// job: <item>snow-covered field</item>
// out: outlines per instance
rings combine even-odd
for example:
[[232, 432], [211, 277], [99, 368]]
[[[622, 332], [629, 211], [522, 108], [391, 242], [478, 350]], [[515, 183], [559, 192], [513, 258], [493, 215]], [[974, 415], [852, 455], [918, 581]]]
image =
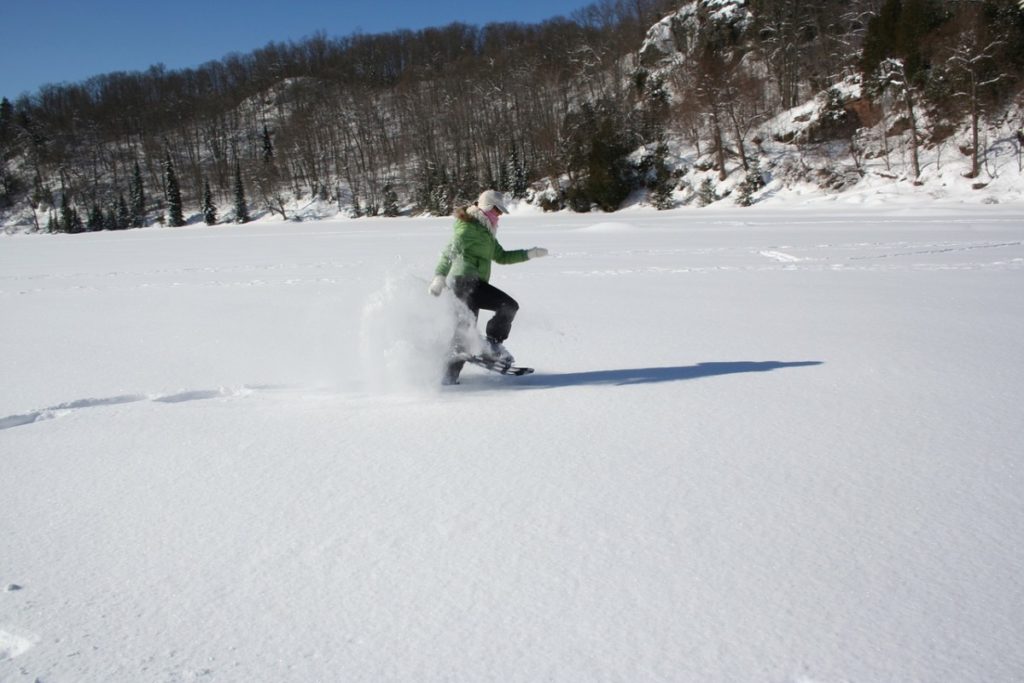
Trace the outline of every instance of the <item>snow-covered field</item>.
[[451, 303], [424, 293], [449, 219], [375, 219], [146, 230], [73, 236], [10, 236], [0, 247], [0, 681], [60, 682], [295, 681], [1018, 681], [1024, 679], [1024, 213], [1022, 206], [835, 206], [801, 209], [632, 210], [609, 215], [512, 214], [499, 233], [506, 248], [547, 246], [551, 257], [495, 269], [493, 282], [518, 298], [522, 308], [508, 346], [535, 375], [508, 379], [467, 366], [461, 386], [440, 388], [431, 358], [445, 343]]

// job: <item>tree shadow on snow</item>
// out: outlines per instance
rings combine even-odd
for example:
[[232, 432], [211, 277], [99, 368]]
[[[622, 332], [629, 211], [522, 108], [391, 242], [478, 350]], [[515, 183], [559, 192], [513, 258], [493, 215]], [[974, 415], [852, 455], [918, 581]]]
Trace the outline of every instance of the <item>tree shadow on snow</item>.
[[689, 366], [640, 368], [568, 373], [536, 373], [517, 380], [519, 386], [534, 388], [552, 388], [576, 386], [599, 385], [619, 386], [680, 381], [731, 374], [765, 372], [786, 368], [807, 367], [821, 365], [823, 361], [809, 361], [787, 362], [773, 361], [751, 362], [708, 362]]

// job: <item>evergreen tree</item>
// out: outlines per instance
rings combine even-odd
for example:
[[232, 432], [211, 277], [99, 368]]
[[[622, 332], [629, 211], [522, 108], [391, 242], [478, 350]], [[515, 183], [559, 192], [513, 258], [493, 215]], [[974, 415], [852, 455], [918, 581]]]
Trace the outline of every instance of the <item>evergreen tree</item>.
[[391, 184], [387, 184], [383, 189], [383, 201], [384, 205], [383, 212], [385, 217], [397, 217], [400, 213], [398, 202], [398, 196]]
[[235, 222], [240, 223], [246, 223], [251, 220], [249, 215], [240, 164], [236, 161], [234, 196]]
[[454, 199], [455, 193], [445, 178], [432, 188], [429, 207], [432, 214], [440, 216], [450, 215], [453, 211], [454, 207]]
[[146, 223], [146, 201], [143, 180], [139, 164], [136, 160], [134, 165], [132, 178], [130, 184], [129, 198], [130, 220], [129, 222], [131, 227], [145, 227]]
[[659, 210], [666, 210], [674, 207], [674, 192], [676, 188], [675, 180], [667, 162], [668, 149], [664, 143], [658, 145], [651, 163], [650, 178], [648, 185], [651, 195], [651, 203]]
[[78, 212], [76, 207], [72, 206], [69, 201], [65, 193], [62, 197], [60, 212], [56, 222], [56, 231], [69, 234], [77, 234], [85, 231], [85, 227]]
[[87, 228], [90, 231], [98, 231], [104, 229], [104, 218], [102, 210], [98, 204], [93, 203], [88, 213]]
[[57, 222], [57, 232], [70, 233], [72, 230], [74, 222], [73, 214], [74, 212], [68, 199], [67, 192], [62, 192], [59, 218]]
[[76, 207], [72, 209], [71, 220], [71, 224], [69, 232], [73, 234], [78, 234], [86, 231], [80, 215]]
[[637, 185], [635, 173], [627, 157], [639, 141], [628, 115], [613, 100], [605, 99], [595, 103], [585, 103], [580, 109], [567, 115], [565, 121], [566, 137], [562, 143], [562, 153], [572, 185], [567, 193], [570, 205], [575, 211], [588, 211], [592, 203], [605, 211], [615, 211]]
[[739, 185], [736, 203], [741, 206], [748, 207], [754, 203], [753, 194], [766, 185], [760, 167], [759, 161], [755, 158], [752, 162], [743, 182]]
[[116, 208], [116, 218], [117, 228], [121, 230], [133, 227], [131, 211], [123, 193], [122, 192], [119, 196]]
[[202, 212], [204, 217], [204, 222], [211, 226], [216, 224], [217, 220], [217, 209], [214, 203], [212, 193], [208, 179], [204, 179], [204, 188]]
[[3, 97], [0, 101], [0, 142], [3, 142], [8, 131], [14, 120], [14, 111], [13, 106], [7, 97]]
[[170, 227], [179, 227], [184, 225], [185, 221], [183, 213], [182, 197], [175, 170], [169, 150], [166, 155], [165, 164], [165, 189], [168, 208], [168, 223]]
[[524, 167], [521, 161], [517, 147], [513, 146], [511, 150], [509, 158], [504, 168], [507, 186], [505, 189], [514, 199], [520, 199], [525, 198], [528, 187], [526, 172]]
[[436, 216], [448, 215], [452, 213], [454, 192], [450, 185], [447, 171], [444, 167], [438, 168], [428, 162], [423, 170], [423, 180], [416, 194], [416, 204], [420, 210]]
[[670, 97], [663, 75], [652, 77], [645, 70], [641, 70], [635, 77], [635, 82], [640, 100], [639, 105], [639, 127], [641, 136], [646, 139], [657, 139], [662, 137], [666, 121], [670, 118]]
[[112, 231], [118, 229], [116, 210], [115, 206], [109, 206], [103, 217], [103, 229]]
[[20, 181], [7, 167], [6, 160], [0, 154], [0, 208], [5, 208], [13, 205], [15, 196], [20, 186]]
[[713, 180], [709, 177], [705, 177], [701, 183], [697, 192], [697, 196], [698, 202], [701, 207], [707, 206], [721, 199], [717, 194]]

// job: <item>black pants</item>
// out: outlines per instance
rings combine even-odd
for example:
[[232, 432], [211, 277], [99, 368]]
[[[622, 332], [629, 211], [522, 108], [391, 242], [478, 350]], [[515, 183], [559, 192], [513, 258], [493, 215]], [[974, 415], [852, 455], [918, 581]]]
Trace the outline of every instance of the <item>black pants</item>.
[[[452, 343], [453, 350], [459, 349], [463, 345], [466, 334], [476, 327], [480, 309], [494, 311], [494, 315], [487, 323], [485, 330], [488, 337], [500, 343], [508, 339], [513, 321], [519, 308], [518, 303], [506, 293], [490, 284], [474, 278], [454, 278], [452, 286], [453, 292], [457, 299], [465, 305], [465, 310], [459, 310], [457, 326]], [[444, 379], [446, 383], [456, 383], [465, 361], [450, 361], [447, 367]]]
[[495, 314], [486, 324], [486, 335], [498, 342], [504, 342], [509, 336], [512, 323], [519, 308], [518, 303], [506, 293], [490, 284], [474, 278], [455, 278], [453, 282], [453, 292], [457, 299], [464, 303], [472, 315], [472, 320], [460, 321], [460, 325], [475, 325], [480, 310], [494, 310]]

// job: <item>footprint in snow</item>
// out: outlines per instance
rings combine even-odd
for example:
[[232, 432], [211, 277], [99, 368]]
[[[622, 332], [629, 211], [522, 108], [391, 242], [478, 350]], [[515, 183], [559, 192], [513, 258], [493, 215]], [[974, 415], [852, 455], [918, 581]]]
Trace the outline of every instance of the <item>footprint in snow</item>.
[[269, 386], [245, 387], [237, 389], [222, 388], [211, 390], [192, 390], [173, 394], [155, 395], [132, 394], [103, 398], [95, 398], [81, 399], [30, 412], [0, 417], [0, 431], [56, 418], [68, 413], [84, 409], [147, 401], [170, 404], [237, 396], [245, 396], [258, 389], [273, 389], [279, 387]]

